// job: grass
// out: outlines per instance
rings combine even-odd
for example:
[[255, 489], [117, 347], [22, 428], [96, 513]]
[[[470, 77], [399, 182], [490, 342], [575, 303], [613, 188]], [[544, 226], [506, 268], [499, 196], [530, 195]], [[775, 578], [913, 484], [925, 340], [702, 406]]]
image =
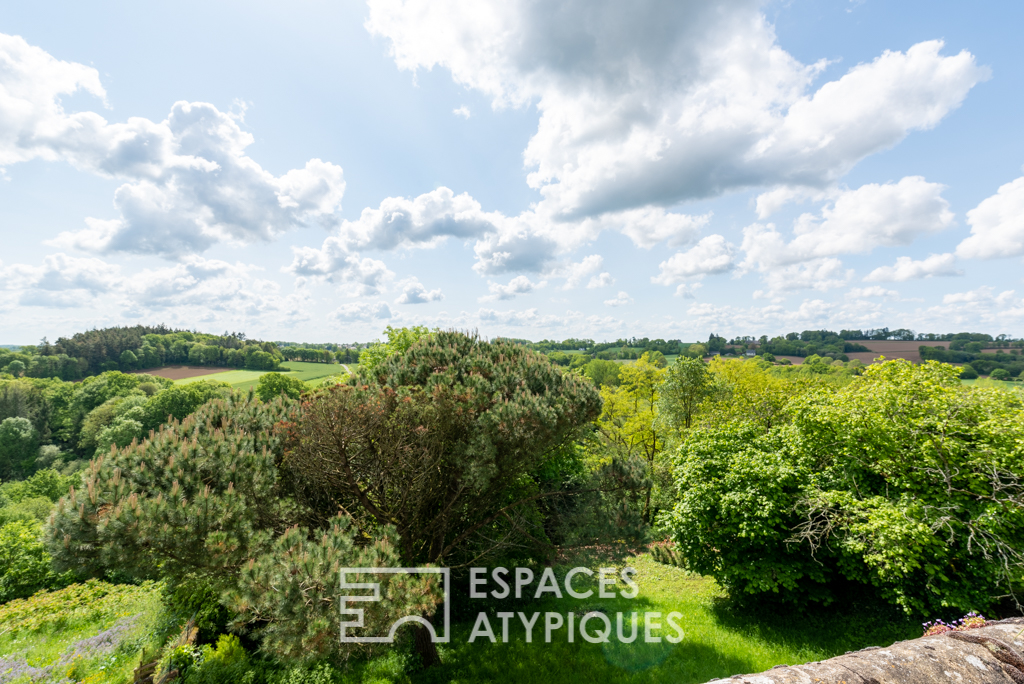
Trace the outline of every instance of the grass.
[[[343, 373], [345, 368], [341, 365], [292, 361], [281, 363], [282, 372], [302, 380], [311, 386], [316, 387], [329, 377]], [[224, 382], [236, 389], [246, 391], [257, 384], [259, 377], [269, 371], [239, 370], [232, 370], [223, 372], [193, 377], [174, 381], [176, 385], [206, 380]], [[346, 364], [350, 371], [355, 372], [359, 364]]]
[[[688, 684], [767, 670], [778, 664], [797, 664], [824, 659], [869, 646], [887, 646], [896, 641], [920, 636], [920, 626], [883, 608], [859, 612], [846, 608], [802, 613], [765, 605], [761, 610], [732, 606], [712, 579], [691, 575], [677, 568], [655, 562], [646, 554], [628, 560], [639, 571], [635, 579], [642, 589], [636, 599], [589, 600], [549, 599], [518, 608], [529, 616], [533, 611], [562, 613], [601, 610], [612, 618], [613, 630], [610, 644], [584, 643], [577, 632], [574, 644], [567, 643], [565, 628], [553, 632], [551, 643], [543, 643], [543, 616], [539, 616], [532, 643], [525, 642], [525, 629], [517, 617], [509, 621], [509, 643], [501, 643], [499, 618], [490, 616], [498, 641], [492, 644], [482, 637], [468, 644], [474, 621], [455, 624], [451, 643], [441, 647], [442, 666], [415, 674], [411, 679], [419, 684], [438, 682], [462, 683], [497, 681], [527, 684], [568, 681]], [[686, 634], [680, 644], [643, 643], [643, 612], [682, 613], [679, 623]], [[640, 613], [639, 639], [630, 644], [619, 643], [615, 630], [615, 613], [624, 612], [626, 636], [630, 635], [629, 616], [634, 611]], [[517, 610], [501, 606], [496, 610]]]
[[[885, 609], [844, 606], [801, 612], [772, 605], [737, 608], [713, 581], [655, 561], [646, 553], [624, 561], [636, 569], [640, 593], [635, 599], [617, 598], [559, 599], [504, 601], [472, 601], [453, 623], [451, 643], [438, 645], [443, 664], [426, 670], [409, 668], [409, 642], [367, 663], [356, 657], [344, 670], [343, 682], [424, 684], [500, 682], [530, 684], [573, 682], [694, 684], [732, 675], [764, 671], [778, 664], [793, 665], [827, 658], [869, 646], [887, 646], [895, 641], [920, 636], [920, 626]], [[4, 677], [12, 667], [51, 667], [52, 681], [68, 680], [100, 684], [129, 681], [143, 649], [155, 654], [159, 634], [174, 634], [176, 626], [167, 624], [160, 607], [159, 585], [127, 586], [92, 582], [0, 606], [0, 681], [27, 682], [25, 678]], [[568, 643], [565, 627], [553, 631], [550, 644], [544, 641], [544, 615], [538, 617], [531, 644], [525, 640], [525, 629], [517, 616], [509, 621], [509, 641], [501, 641], [501, 621], [494, 613], [507, 610], [529, 614], [553, 612], [566, 616], [594, 611], [605, 612], [613, 622], [610, 643], [587, 644], [577, 632], [573, 643]], [[684, 639], [679, 643], [644, 643], [644, 612], [680, 612]], [[630, 613], [640, 613], [637, 640], [621, 644], [615, 633], [615, 613], [624, 612], [628, 637]], [[480, 610], [488, 612], [497, 640], [467, 641]], [[563, 570], [578, 564], [594, 568], [624, 564], [598, 556], [571, 561]], [[596, 581], [578, 575], [573, 586], [578, 590], [597, 589]], [[598, 623], [587, 624], [590, 634]], [[120, 643], [107, 637], [114, 632]], [[619, 582], [616, 592], [627, 588]]]
[[91, 581], [53, 592], [38, 594], [28, 599], [12, 601], [0, 606], [0, 681], [24, 682], [33, 681], [83, 681], [93, 684], [128, 682], [144, 648], [154, 651], [157, 644], [152, 636], [160, 631], [162, 615], [159, 586], [151, 583], [140, 586], [107, 584], [103, 582]]
[[990, 378], [978, 378], [976, 379], [962, 379], [960, 383], [970, 386], [984, 388], [994, 388], [1009, 392], [1020, 392], [1024, 386], [1016, 382], [1011, 382], [995, 380]]

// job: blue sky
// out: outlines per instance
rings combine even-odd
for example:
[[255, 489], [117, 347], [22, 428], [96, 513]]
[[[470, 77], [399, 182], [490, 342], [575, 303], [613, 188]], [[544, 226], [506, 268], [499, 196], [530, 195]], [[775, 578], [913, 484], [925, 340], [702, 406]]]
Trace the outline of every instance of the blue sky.
[[375, 0], [364, 3], [23, 3], [6, 7], [0, 22], [0, 343], [31, 343], [92, 327], [147, 322], [275, 339], [352, 341], [373, 339], [387, 324], [455, 327], [526, 338], [642, 336], [691, 339], [821, 328], [907, 327], [923, 332], [973, 330], [1024, 336], [1024, 137], [1021, 133], [1024, 49], [1015, 32], [1024, 19], [1020, 3], [893, 2], [834, 0], [691, 2]]

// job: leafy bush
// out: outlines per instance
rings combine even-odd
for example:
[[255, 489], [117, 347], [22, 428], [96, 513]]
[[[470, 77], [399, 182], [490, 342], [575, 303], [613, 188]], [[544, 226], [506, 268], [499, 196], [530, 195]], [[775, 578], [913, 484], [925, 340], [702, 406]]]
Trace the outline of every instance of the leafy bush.
[[35, 520], [28, 521], [18, 520], [6, 524], [0, 527], [0, 603], [30, 596], [39, 590], [65, 586], [74, 580], [71, 574], [58, 575], [51, 569], [51, 558], [40, 539], [41, 525]]
[[298, 399], [307, 388], [303, 380], [274, 372], [261, 375], [256, 386], [256, 394], [264, 401], [269, 401], [282, 394], [292, 399]]
[[1020, 583], [1024, 566], [1024, 492], [1018, 483], [1024, 471], [1024, 457], [1017, 446], [1024, 438], [1024, 420], [1019, 399], [995, 390], [966, 388], [959, 383], [957, 368], [932, 362], [917, 366], [899, 360], [868, 367], [862, 378], [836, 390], [811, 392], [788, 405], [792, 422], [757, 432], [748, 423], [695, 431], [679, 450], [676, 473], [680, 502], [666, 520], [690, 570], [713, 575], [726, 587], [737, 594], [778, 594], [790, 600], [832, 600], [841, 581], [873, 587], [882, 597], [909, 612], [922, 613], [947, 607], [965, 609], [988, 607]]
[[0, 479], [24, 478], [32, 473], [39, 448], [39, 434], [28, 419], [20, 417], [9, 417], [0, 422]]

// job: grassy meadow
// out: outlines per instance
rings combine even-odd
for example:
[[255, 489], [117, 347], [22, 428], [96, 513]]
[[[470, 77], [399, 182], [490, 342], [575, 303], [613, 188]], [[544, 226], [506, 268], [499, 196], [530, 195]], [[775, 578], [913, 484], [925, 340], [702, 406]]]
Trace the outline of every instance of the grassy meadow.
[[[569, 598], [471, 606], [471, 613], [453, 623], [451, 643], [438, 645], [443, 664], [427, 670], [415, 669], [408, 643], [370, 662], [355, 659], [333, 674], [333, 682], [430, 684], [444, 682], [471, 684], [496, 681], [527, 684], [581, 681], [600, 682], [693, 684], [736, 674], [762, 671], [777, 665], [821, 660], [848, 651], [920, 636], [920, 626], [893, 614], [848, 608], [801, 612], [774, 609], [735, 608], [714, 581], [654, 561], [647, 553], [617, 563], [634, 566], [640, 591], [636, 599], [573, 599]], [[0, 606], [0, 681], [20, 684], [29, 681], [71, 681], [101, 684], [128, 682], [144, 651], [152, 655], [161, 637], [176, 634], [176, 625], [162, 613], [159, 585], [129, 586], [92, 582]], [[498, 610], [570, 613], [605, 612], [614, 623], [610, 644], [586, 644], [576, 632], [575, 643], [567, 643], [565, 628], [553, 631], [551, 643], [544, 643], [543, 615], [534, 627], [532, 643], [526, 643], [523, 625], [516, 617], [509, 621], [509, 643], [502, 643]], [[643, 644], [643, 612], [681, 612], [682, 643]], [[291, 683], [308, 680], [253, 657], [251, 682]], [[637, 642], [620, 644], [614, 632], [615, 613], [641, 613]], [[468, 643], [478, 609], [488, 611], [498, 643], [482, 638]], [[617, 562], [594, 557], [573, 562], [595, 568]], [[588, 587], [580, 576], [573, 584], [581, 591]]]
[[[314, 387], [325, 381], [328, 377], [344, 373], [346, 365], [352, 373], [356, 370], [359, 364], [332, 364], [288, 361], [281, 364], [281, 372], [301, 380]], [[228, 371], [176, 380], [174, 384], [184, 384], [206, 380], [224, 382], [236, 389], [246, 391], [257, 384], [258, 378], [268, 371], [241, 370]]]

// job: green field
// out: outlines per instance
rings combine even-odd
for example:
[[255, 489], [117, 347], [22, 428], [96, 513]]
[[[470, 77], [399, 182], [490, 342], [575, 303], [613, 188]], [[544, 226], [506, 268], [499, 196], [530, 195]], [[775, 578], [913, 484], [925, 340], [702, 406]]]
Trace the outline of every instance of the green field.
[[[529, 684], [577, 682], [694, 684], [738, 674], [759, 672], [780, 664], [792, 665], [820, 660], [869, 646], [889, 646], [893, 641], [917, 637], [922, 629], [915, 621], [876, 606], [842, 605], [801, 611], [776, 605], [736, 607], [713, 580], [656, 562], [646, 553], [626, 561], [635, 568], [640, 592], [636, 599], [617, 598], [553, 599], [518, 602], [516, 606], [480, 605], [452, 622], [452, 642], [438, 646], [443, 664], [428, 670], [418, 670], [409, 662], [407, 646], [368, 663], [357, 656], [335, 674], [336, 684], [419, 684], [503, 682]], [[140, 661], [144, 647], [152, 659], [163, 637], [175, 635], [181, 627], [160, 608], [160, 585], [107, 585], [96, 582], [0, 606], [0, 617], [6, 629], [0, 632], [0, 668], [54, 666], [52, 681], [86, 681], [90, 684], [120, 684], [131, 681], [131, 671]], [[622, 612], [628, 637], [631, 612], [639, 612], [639, 637], [632, 643], [621, 643], [613, 630], [609, 643], [586, 643], [578, 636], [568, 644], [565, 627], [552, 630], [550, 642], [545, 644], [544, 616], [540, 616], [529, 644], [520, 620], [509, 621], [509, 641], [504, 643], [494, 609], [561, 613], [602, 612], [616, 622], [616, 612]], [[670, 634], [664, 620], [669, 612], [678, 612], [684, 636], [681, 643], [643, 643], [645, 612], [662, 612], [662, 634]], [[271, 665], [271, 671], [251, 670], [249, 681], [270, 682], [327, 681], [323, 678], [283, 677], [284, 669], [253, 654], [250, 666]], [[498, 642], [490, 643], [486, 636], [468, 644], [477, 610], [489, 611]], [[594, 568], [614, 564], [603, 558], [577, 558], [574, 563]], [[101, 635], [108, 635], [104, 644], [79, 657], [73, 656]], [[577, 580], [577, 589], [597, 589], [596, 580]], [[601, 627], [598, 619], [586, 630], [591, 634]], [[618, 582], [614, 593], [627, 588]]]
[[[344, 373], [346, 365], [352, 373], [357, 369], [358, 364], [329, 364], [289, 361], [281, 364], [281, 372], [301, 380], [314, 387], [325, 381], [328, 377]], [[184, 384], [207, 380], [224, 382], [237, 389], [245, 391], [255, 386], [259, 378], [268, 371], [239, 370], [234, 370], [178, 380], [174, 384]]]

